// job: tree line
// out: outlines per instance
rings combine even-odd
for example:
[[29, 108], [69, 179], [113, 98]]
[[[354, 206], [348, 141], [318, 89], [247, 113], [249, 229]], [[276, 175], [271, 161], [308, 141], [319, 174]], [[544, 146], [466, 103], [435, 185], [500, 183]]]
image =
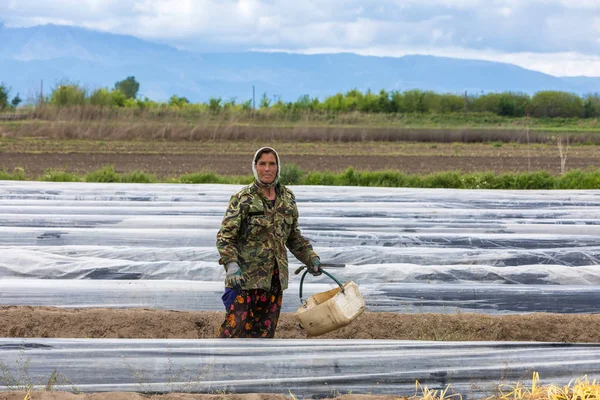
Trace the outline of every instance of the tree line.
[[[401, 114], [406, 113], [437, 114], [460, 113], [478, 113], [485, 112], [507, 117], [562, 118], [600, 118], [600, 95], [596, 93], [580, 96], [574, 93], [555, 91], [540, 91], [532, 95], [518, 92], [507, 92], [479, 94], [463, 94], [441, 93], [417, 89], [402, 91], [391, 91], [381, 90], [377, 93], [369, 90], [363, 92], [355, 89], [329, 96], [322, 99], [305, 95], [292, 102], [287, 102], [279, 98], [271, 99], [265, 92], [256, 105], [251, 99], [239, 103], [234, 99], [211, 98], [206, 102], [192, 103], [185, 97], [174, 95], [166, 102], [154, 101], [146, 97], [142, 99], [138, 97], [140, 85], [133, 75], [123, 80], [116, 82], [113, 88], [101, 88], [90, 91], [76, 83], [63, 83], [56, 86], [49, 95], [37, 101], [58, 106], [90, 105], [104, 107], [118, 107], [148, 109], [167, 108], [195, 110], [214, 113], [257, 110], [286, 113], [297, 113], [308, 112], [337, 114], [355, 112]], [[0, 111], [18, 106], [22, 101], [18, 94], [11, 100], [9, 95], [10, 89], [4, 84], [0, 84]]]

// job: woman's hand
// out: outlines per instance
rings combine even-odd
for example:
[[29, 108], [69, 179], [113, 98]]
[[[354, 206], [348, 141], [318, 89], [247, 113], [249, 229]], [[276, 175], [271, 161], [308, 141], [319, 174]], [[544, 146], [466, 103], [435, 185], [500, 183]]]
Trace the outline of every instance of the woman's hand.
[[243, 275], [241, 270], [239, 266], [236, 262], [231, 262], [226, 265], [226, 285], [230, 286], [238, 292], [242, 290], [242, 286], [244, 283]]
[[320, 276], [322, 273], [321, 266], [320, 268], [321, 263], [319, 257], [315, 257], [311, 259], [311, 264], [313, 265], [308, 267], [308, 271], [311, 275], [316, 276]]

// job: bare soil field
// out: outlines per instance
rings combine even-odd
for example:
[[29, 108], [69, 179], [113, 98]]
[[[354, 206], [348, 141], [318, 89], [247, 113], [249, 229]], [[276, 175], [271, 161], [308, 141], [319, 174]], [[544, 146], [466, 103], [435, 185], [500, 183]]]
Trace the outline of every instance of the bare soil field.
[[[441, 314], [426, 313], [420, 314], [405, 314], [365, 312], [356, 320], [346, 327], [319, 337], [325, 339], [376, 339], [399, 340], [480, 341], [530, 341], [553, 342], [600, 342], [600, 315], [535, 313], [531, 314], [494, 316], [471, 313]], [[214, 338], [226, 313], [213, 311], [200, 311], [192, 312], [146, 309], [66, 309], [50, 307], [6, 306], [0, 308], [0, 337], [100, 338], [176, 338], [199, 339]], [[284, 339], [308, 339], [304, 330], [300, 328], [291, 313], [282, 313], [275, 338]]]
[[[236, 141], [226, 142], [132, 142], [17, 140], [0, 140], [0, 168], [11, 171], [18, 167], [24, 168], [28, 176], [38, 176], [48, 169], [60, 170], [78, 174], [85, 174], [111, 164], [118, 173], [140, 171], [154, 175], [160, 179], [196, 172], [214, 172], [221, 175], [251, 175], [250, 161], [256, 149], [268, 144], [279, 151], [283, 163], [294, 163], [305, 171], [323, 171], [340, 172], [350, 167], [363, 171], [396, 170], [411, 174], [424, 174], [447, 171], [504, 173], [508, 172], [547, 171], [554, 174], [560, 173], [560, 155], [556, 145], [544, 144], [521, 145], [516, 144], [445, 143], [356, 142], [350, 143], [310, 142], [277, 142], [269, 143]], [[569, 147], [567, 154], [566, 170], [575, 169], [600, 168], [600, 147], [592, 145], [578, 145]]]

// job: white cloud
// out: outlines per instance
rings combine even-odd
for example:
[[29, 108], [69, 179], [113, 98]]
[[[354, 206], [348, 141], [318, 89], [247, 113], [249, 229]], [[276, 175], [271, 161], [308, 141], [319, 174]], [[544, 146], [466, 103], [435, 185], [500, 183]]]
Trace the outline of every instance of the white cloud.
[[[442, 7], [460, 9], [468, 9], [486, 4], [486, 0], [428, 0], [426, 3], [428, 7]], [[398, 6], [411, 7], [417, 6], [421, 6], [425, 3], [420, 0], [397, 0], [393, 2]]]
[[0, 18], [10, 26], [27, 26], [45, 23], [81, 26], [116, 33], [128, 34], [194, 51], [227, 51], [276, 49], [310, 53], [318, 49], [391, 55], [406, 54], [411, 51], [455, 57], [483, 58], [511, 62], [555, 74], [600, 74], [595, 54], [600, 54], [600, 0], [408, 0], [276, 0], [52, 0], [0, 0]]
[[579, 0], [575, 1], [571, 0], [551, 0], [547, 1], [541, 0], [536, 0], [542, 3], [554, 3], [563, 7], [573, 9], [593, 10], [597, 11], [600, 10], [600, 2], [597, 0]]

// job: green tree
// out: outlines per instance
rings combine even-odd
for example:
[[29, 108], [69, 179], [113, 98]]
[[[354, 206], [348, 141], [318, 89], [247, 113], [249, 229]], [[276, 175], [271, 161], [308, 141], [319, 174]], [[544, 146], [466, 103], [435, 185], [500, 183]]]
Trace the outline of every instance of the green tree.
[[112, 105], [112, 92], [105, 88], [101, 88], [94, 91], [89, 98], [89, 104], [97, 106], [107, 106], [107, 107]]
[[340, 93], [335, 94], [337, 95], [327, 97], [323, 104], [324, 109], [330, 112], [336, 112], [347, 111], [345, 108], [346, 101], [344, 95]]
[[370, 88], [364, 95], [361, 92], [361, 96], [358, 100], [358, 107], [359, 111], [369, 113], [378, 112], [382, 111], [379, 108], [379, 103], [380, 99], [379, 96], [371, 92]]
[[214, 114], [219, 113], [220, 110], [222, 106], [221, 107], [221, 103], [222, 99], [220, 97], [218, 98], [212, 98], [212, 96], [209, 100], [209, 102], [208, 106], [211, 112], [216, 113]]
[[405, 111], [404, 100], [403, 94], [399, 91], [392, 91], [391, 94], [390, 107], [392, 112], [397, 113], [401, 113]]
[[411, 90], [403, 92], [405, 110], [406, 112], [413, 113], [417, 112], [420, 113], [424, 113], [428, 111], [426, 99], [427, 93], [423, 91], [416, 89]]
[[4, 110], [8, 105], [8, 101], [10, 89], [3, 83], [0, 83], [0, 111]]
[[539, 91], [532, 97], [533, 117], [548, 117], [552, 118], [557, 117], [584, 117], [584, 103], [580, 97], [575, 94], [571, 93], [555, 91]]
[[136, 80], [134, 76], [130, 76], [125, 79], [121, 81], [115, 82], [115, 89], [120, 91], [124, 93], [127, 99], [132, 99], [136, 98], [139, 90], [140, 84]]
[[11, 103], [12, 107], [16, 108], [22, 101], [22, 100], [19, 95], [19, 93], [17, 93], [17, 94], [11, 101]]
[[259, 104], [260, 104], [260, 109], [269, 109], [270, 105], [271, 105], [271, 101], [267, 95], [267, 93], [263, 93], [263, 95]]
[[584, 105], [584, 118], [594, 118], [600, 116], [600, 98], [597, 94], [595, 95], [588, 95], [585, 100]]
[[313, 104], [311, 101], [310, 96], [306, 94], [299, 97], [298, 99], [293, 105], [294, 110], [298, 111], [302, 110], [302, 111], [311, 109]]
[[505, 116], [520, 117], [525, 116], [526, 109], [531, 103], [531, 98], [526, 93], [510, 92], [504, 92], [502, 93], [489, 93], [484, 95], [472, 97], [471, 99], [470, 110], [478, 112], [490, 112], [498, 115]]
[[223, 109], [227, 111], [230, 110], [234, 110], [236, 107], [236, 99], [237, 98], [233, 97], [231, 98], [223, 104]]
[[86, 90], [75, 83], [70, 83], [66, 82], [58, 85], [52, 92], [50, 96], [49, 102], [54, 105], [63, 106], [84, 105], [86, 101]]
[[352, 89], [346, 93], [344, 97], [344, 102], [341, 111], [345, 112], [349, 112], [358, 111], [363, 101], [363, 94], [357, 89]]
[[188, 104], [190, 104], [189, 100], [185, 97], [180, 97], [176, 95], [172, 95], [168, 103], [170, 106], [183, 107]]
[[531, 101], [529, 95], [522, 93], [507, 92], [500, 94], [499, 98], [498, 109], [493, 111], [499, 115], [506, 116], [520, 117], [525, 116], [525, 112]]
[[118, 89], [116, 89], [111, 92], [110, 91], [111, 97], [111, 105], [114, 107], [125, 107], [125, 105], [127, 98], [125, 94], [125, 93]]
[[249, 99], [241, 104], [241, 109], [244, 111], [248, 111], [252, 110], [252, 99]]
[[490, 112], [498, 114], [500, 108], [501, 98], [502, 94], [498, 93], [486, 93], [488, 94], [476, 95], [472, 95], [468, 98], [469, 102], [469, 111], [480, 112]]
[[439, 108], [435, 111], [442, 113], [447, 113], [458, 112], [464, 110], [465, 106], [465, 100], [464, 96], [460, 95], [452, 94], [448, 93], [439, 96]]
[[384, 90], [382, 89], [379, 94], [377, 107], [379, 112], [389, 113], [392, 112], [392, 104], [390, 100], [390, 94]]

